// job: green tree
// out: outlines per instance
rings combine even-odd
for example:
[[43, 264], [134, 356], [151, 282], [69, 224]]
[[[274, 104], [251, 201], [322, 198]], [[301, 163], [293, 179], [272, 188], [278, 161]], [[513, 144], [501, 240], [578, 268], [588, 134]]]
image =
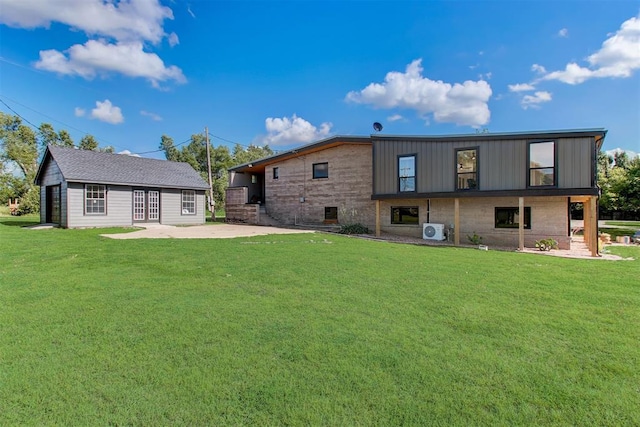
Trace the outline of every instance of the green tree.
[[[213, 198], [216, 206], [224, 205], [225, 191], [228, 186], [228, 177], [227, 170], [234, 166], [269, 156], [275, 153], [267, 146], [262, 147], [250, 144], [246, 149], [239, 144], [235, 144], [232, 154], [227, 146], [223, 145], [210, 148]], [[189, 144], [179, 148], [175, 146], [173, 138], [162, 134], [159, 148], [164, 151], [167, 160], [189, 163], [195, 170], [199, 172], [204, 180], [208, 182], [206, 147], [207, 139], [204, 133], [192, 134]]]
[[[2, 169], [3, 173], [2, 181], [4, 197], [16, 197], [20, 199], [20, 213], [38, 212], [39, 208], [39, 192], [37, 187], [33, 184], [38, 164], [38, 145], [36, 133], [29, 127], [23, 124], [20, 118], [16, 116], [11, 116], [0, 112], [0, 161], [3, 165]], [[12, 169], [16, 172], [6, 172]]]
[[600, 206], [602, 211], [612, 213], [616, 212], [624, 218], [640, 218], [640, 157], [630, 158], [626, 152], [618, 152], [614, 157], [608, 156], [608, 160], [603, 158], [602, 153], [599, 154], [598, 161], [599, 168], [598, 173], [598, 183], [602, 192], [600, 200]]
[[233, 156], [234, 166], [247, 163], [273, 155], [274, 153], [267, 144], [263, 147], [251, 144], [245, 150], [240, 144], [236, 144], [233, 151]]
[[58, 134], [58, 137], [59, 145], [65, 147], [74, 147], [74, 143], [69, 133], [65, 130], [60, 130]]
[[91, 135], [86, 135], [80, 140], [79, 147], [80, 149], [97, 151], [99, 146], [99, 145], [95, 138]]

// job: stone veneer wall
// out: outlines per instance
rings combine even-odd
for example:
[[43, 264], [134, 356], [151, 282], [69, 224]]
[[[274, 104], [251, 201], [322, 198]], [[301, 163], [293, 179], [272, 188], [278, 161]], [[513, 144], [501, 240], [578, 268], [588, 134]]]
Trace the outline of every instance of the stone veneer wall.
[[[454, 198], [449, 199], [431, 199], [429, 211], [426, 199], [409, 199], [386, 201], [381, 201], [381, 230], [389, 233], [414, 237], [422, 237], [422, 224], [426, 222], [445, 224], [447, 228], [453, 226], [454, 220]], [[518, 229], [507, 229], [495, 228], [495, 207], [518, 207], [518, 198], [513, 196], [508, 198], [460, 198], [460, 244], [469, 244], [467, 237], [475, 232], [483, 238], [483, 244], [505, 247], [518, 247]], [[552, 238], [558, 241], [560, 249], [570, 249], [568, 209], [568, 197], [525, 197], [525, 207], [531, 207], [531, 230], [524, 229], [525, 247], [535, 247], [535, 241], [545, 238]], [[419, 206], [420, 221], [419, 225], [392, 225], [390, 222], [391, 206]]]
[[[265, 207], [268, 215], [284, 224], [322, 224], [325, 218], [325, 207], [338, 207], [338, 222], [342, 224], [359, 222], [373, 230], [375, 226], [375, 202], [371, 200], [372, 182], [372, 157], [370, 145], [345, 144], [304, 155], [267, 166], [265, 172]], [[328, 162], [328, 178], [312, 179], [313, 164]], [[278, 167], [278, 179], [273, 179], [273, 167]]]
[[259, 205], [255, 204], [247, 204], [248, 198], [248, 187], [231, 187], [226, 189], [225, 215], [227, 221], [238, 222], [242, 222], [250, 224], [258, 224], [259, 220]]

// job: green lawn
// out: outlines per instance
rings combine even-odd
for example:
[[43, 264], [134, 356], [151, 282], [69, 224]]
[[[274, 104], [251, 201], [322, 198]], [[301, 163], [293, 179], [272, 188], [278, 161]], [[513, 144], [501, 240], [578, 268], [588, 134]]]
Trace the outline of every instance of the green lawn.
[[0, 217], [0, 425], [524, 425], [640, 425], [640, 247], [610, 248], [635, 261], [570, 260], [531, 254], [393, 244], [325, 234], [282, 235], [213, 240], [172, 239], [114, 240], [99, 237], [105, 230], [27, 230], [15, 225], [24, 219]]

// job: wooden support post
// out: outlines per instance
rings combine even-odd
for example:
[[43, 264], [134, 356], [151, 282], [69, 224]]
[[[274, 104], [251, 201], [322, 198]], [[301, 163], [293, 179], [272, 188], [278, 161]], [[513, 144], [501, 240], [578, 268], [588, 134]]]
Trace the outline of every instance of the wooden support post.
[[454, 245], [458, 246], [460, 243], [460, 223], [459, 202], [459, 198], [455, 198], [454, 201]]
[[380, 211], [380, 200], [376, 200], [376, 206], [375, 229], [376, 237], [380, 237], [381, 233]]
[[519, 237], [519, 250], [524, 252], [524, 232], [525, 218], [525, 214], [524, 197], [519, 197], [519, 229], [518, 233]]
[[592, 196], [590, 199], [589, 204], [590, 222], [592, 222], [591, 231], [592, 229], [592, 241], [589, 247], [591, 251], [591, 255], [594, 257], [598, 257], [598, 247], [599, 239], [598, 232], [597, 209], [597, 198]]
[[591, 228], [590, 227], [590, 198], [586, 198], [588, 199], [583, 203], [583, 239], [585, 244], [589, 247], [589, 243], [591, 239], [590, 232]]

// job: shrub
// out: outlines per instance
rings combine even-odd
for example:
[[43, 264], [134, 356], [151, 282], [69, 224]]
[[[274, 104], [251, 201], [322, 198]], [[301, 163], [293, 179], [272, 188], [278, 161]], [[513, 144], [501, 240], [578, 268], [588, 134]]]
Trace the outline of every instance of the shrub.
[[362, 224], [358, 223], [353, 223], [355, 224], [348, 224], [342, 225], [339, 232], [342, 234], [368, 234], [369, 232], [368, 228]]
[[555, 240], [551, 238], [546, 238], [548, 239], [542, 239], [535, 242], [535, 247], [539, 249], [541, 251], [549, 251], [552, 249], [557, 249], [558, 247], [558, 242]]
[[480, 236], [479, 236], [474, 230], [473, 235], [467, 235], [469, 242], [475, 245], [478, 245], [482, 243], [482, 239], [484, 239]]

